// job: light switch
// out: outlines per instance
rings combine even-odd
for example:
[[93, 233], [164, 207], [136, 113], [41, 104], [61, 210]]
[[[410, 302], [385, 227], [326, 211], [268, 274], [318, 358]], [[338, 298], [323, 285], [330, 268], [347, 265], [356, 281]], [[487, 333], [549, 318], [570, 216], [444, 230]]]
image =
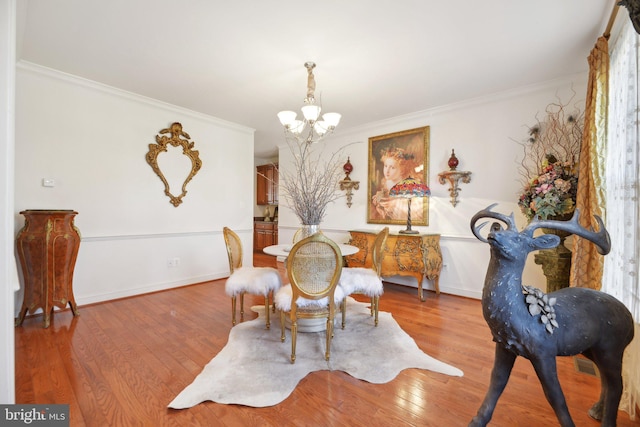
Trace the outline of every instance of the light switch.
[[45, 187], [55, 187], [55, 181], [54, 179], [44, 178], [42, 180], [42, 186]]

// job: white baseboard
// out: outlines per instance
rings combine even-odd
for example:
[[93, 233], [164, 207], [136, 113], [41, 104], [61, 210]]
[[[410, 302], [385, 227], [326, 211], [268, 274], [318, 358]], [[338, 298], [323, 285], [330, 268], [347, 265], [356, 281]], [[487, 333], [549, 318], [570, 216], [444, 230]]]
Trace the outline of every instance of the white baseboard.
[[222, 273], [224, 274], [205, 275], [205, 276], [185, 278], [177, 281], [158, 283], [147, 286], [133, 287], [127, 289], [119, 292], [114, 292], [91, 295], [76, 299], [76, 302], [79, 306], [107, 301], [135, 296], [186, 286], [208, 281], [216, 280], [227, 277], [229, 273]]

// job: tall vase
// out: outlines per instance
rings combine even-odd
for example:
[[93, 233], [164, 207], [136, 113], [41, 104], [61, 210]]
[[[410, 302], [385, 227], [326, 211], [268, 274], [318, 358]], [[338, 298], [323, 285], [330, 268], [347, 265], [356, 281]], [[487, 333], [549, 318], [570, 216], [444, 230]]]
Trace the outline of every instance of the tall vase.
[[302, 226], [300, 240], [308, 237], [318, 232], [320, 232], [319, 224], [303, 224]]
[[[571, 233], [554, 229], [542, 228], [542, 231], [546, 234], [552, 234], [556, 235], [560, 238], [560, 242], [556, 248], [541, 250], [534, 257], [535, 263], [542, 266], [543, 272], [547, 280], [547, 293], [555, 291], [569, 286], [572, 253], [564, 244], [566, 239]], [[549, 218], [555, 220], [567, 220], [571, 218], [571, 215], [551, 218]]]

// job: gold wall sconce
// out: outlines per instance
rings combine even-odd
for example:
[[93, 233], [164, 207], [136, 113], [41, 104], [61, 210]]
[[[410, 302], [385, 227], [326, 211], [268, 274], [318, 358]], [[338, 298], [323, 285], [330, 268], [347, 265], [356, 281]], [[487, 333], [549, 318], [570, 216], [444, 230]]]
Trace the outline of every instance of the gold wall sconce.
[[471, 171], [456, 171], [459, 161], [455, 155], [454, 149], [448, 161], [449, 171], [444, 171], [438, 174], [440, 184], [444, 184], [448, 181], [450, 186], [449, 190], [450, 196], [450, 203], [455, 207], [458, 203], [458, 197], [461, 190], [459, 187], [459, 182], [466, 183], [470, 183], [471, 179]]
[[[162, 129], [156, 137], [156, 144], [149, 144], [149, 150], [146, 156], [147, 162], [162, 181], [165, 187], [164, 194], [170, 198], [171, 203], [174, 207], [178, 207], [182, 202], [182, 198], [187, 194], [186, 186], [200, 169], [202, 165], [198, 151], [194, 149], [194, 142], [190, 141], [190, 136], [184, 132], [180, 123], [174, 122], [170, 128]], [[167, 153], [169, 145], [182, 148], [182, 155], [186, 156], [191, 162], [191, 167], [189, 172], [181, 187], [181, 193], [177, 196], [172, 194], [169, 182], [161, 170], [157, 160], [160, 153]], [[169, 133], [171, 137], [164, 136]]]
[[353, 181], [349, 176], [353, 169], [353, 166], [350, 162], [349, 156], [348, 159], [343, 168], [346, 174], [344, 179], [339, 181], [340, 186], [340, 190], [346, 191], [347, 206], [350, 208], [352, 204], [352, 190], [359, 190], [359, 181]]

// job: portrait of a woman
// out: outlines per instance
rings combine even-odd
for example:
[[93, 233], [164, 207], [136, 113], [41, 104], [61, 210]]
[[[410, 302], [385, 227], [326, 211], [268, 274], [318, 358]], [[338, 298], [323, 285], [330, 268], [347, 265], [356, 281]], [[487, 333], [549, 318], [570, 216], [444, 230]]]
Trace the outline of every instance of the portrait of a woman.
[[[407, 177], [411, 177], [420, 182], [426, 183], [426, 169], [428, 134], [428, 127], [379, 137], [370, 138], [369, 197], [368, 223], [403, 224], [407, 222], [407, 200], [403, 198], [394, 198], [389, 196], [389, 191], [393, 186]], [[412, 203], [412, 222], [416, 225], [427, 225], [426, 218], [427, 211], [424, 199], [414, 199]]]

